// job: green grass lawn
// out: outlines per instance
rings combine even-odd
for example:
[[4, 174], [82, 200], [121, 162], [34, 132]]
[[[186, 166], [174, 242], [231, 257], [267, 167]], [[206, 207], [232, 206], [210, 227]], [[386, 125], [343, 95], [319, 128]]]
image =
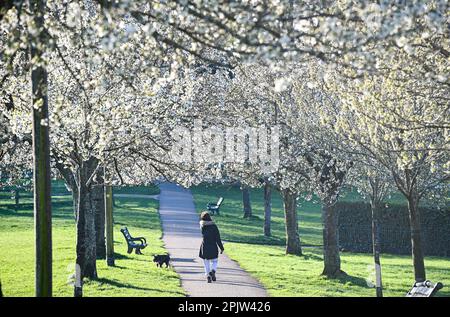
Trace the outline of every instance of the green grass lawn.
[[[116, 194], [127, 194], [150, 195], [156, 195], [160, 193], [160, 190], [158, 186], [153, 184], [146, 186], [114, 186], [113, 191]], [[66, 186], [63, 180], [52, 180], [52, 195], [57, 196], [70, 195], [71, 193]], [[14, 198], [13, 187], [5, 187], [0, 189], [0, 199], [2, 200], [10, 198], [12, 201]], [[29, 190], [21, 189], [20, 190], [19, 194], [21, 198], [32, 198], [32, 193], [29, 187]]]
[[[171, 269], [157, 269], [152, 260], [152, 254], [161, 254], [166, 253], [161, 238], [162, 233], [158, 213], [158, 202], [151, 199], [127, 198], [116, 198], [116, 207], [114, 211], [114, 217], [115, 223], [114, 230], [116, 261], [116, 267], [107, 267], [105, 260], [98, 260], [97, 264], [99, 280], [85, 281], [83, 292], [85, 296], [185, 296], [184, 292], [180, 285], [178, 275]], [[32, 201], [30, 197], [23, 198], [18, 211], [13, 210], [14, 201], [9, 198], [9, 193], [0, 192], [0, 277], [4, 296], [34, 296], [34, 237]], [[54, 196], [53, 201], [53, 296], [73, 296], [73, 287], [68, 284], [69, 276], [74, 272], [75, 248], [75, 225], [73, 215], [71, 196]], [[126, 243], [120, 231], [121, 226], [127, 225], [132, 235], [146, 237], [149, 246], [143, 250], [144, 255], [126, 254]], [[142, 189], [137, 190], [140, 194]]]
[[[227, 241], [232, 242], [238, 242], [267, 245], [285, 245], [285, 225], [282, 200], [280, 196], [277, 192], [273, 192], [272, 199], [272, 209], [273, 207], [271, 230], [272, 228], [272, 237], [268, 238], [263, 235], [264, 209], [263, 193], [261, 189], [250, 189], [251, 195], [252, 208], [254, 217], [251, 220], [243, 219], [242, 194], [238, 187], [214, 185], [202, 185], [191, 188], [198, 211], [203, 210], [208, 202], [216, 202], [219, 196], [224, 197], [224, 201], [220, 209], [221, 215], [215, 218], [220, 227], [222, 238]], [[301, 201], [299, 210], [299, 223], [301, 240], [303, 245], [322, 245], [322, 231], [321, 222], [320, 205], [311, 201]]]
[[[214, 185], [200, 185], [192, 188], [197, 210], [202, 211], [208, 202], [215, 202], [219, 196], [223, 196], [224, 200], [221, 210], [221, 215], [213, 217], [220, 229], [223, 240], [227, 241], [225, 245], [226, 253], [260, 281], [272, 296], [375, 296], [375, 289], [367, 285], [374, 280], [373, 259], [371, 254], [341, 252], [342, 268], [348, 275], [333, 281], [320, 275], [323, 268], [323, 261], [321, 248], [322, 240], [322, 230], [320, 205], [313, 202], [300, 201], [298, 210], [300, 238], [304, 247], [303, 256], [286, 256], [284, 250], [285, 241], [284, 218], [281, 196], [274, 191], [272, 201], [272, 238], [266, 238], [263, 234], [263, 223], [264, 205], [262, 189], [251, 189], [252, 208], [254, 216], [251, 220], [243, 219], [241, 190], [237, 187]], [[413, 283], [413, 270], [411, 256], [404, 256], [383, 254], [381, 260], [384, 291], [384, 296], [404, 296]], [[425, 262], [427, 270], [427, 276], [430, 280], [443, 282], [444, 287], [438, 294], [442, 296], [450, 296], [450, 258], [427, 257]], [[348, 193], [343, 200], [358, 200], [356, 193]], [[392, 198], [397, 202], [402, 199], [397, 195]]]
[[153, 185], [145, 186], [123, 186], [119, 187], [119, 186], [114, 187], [114, 193], [117, 194], [129, 194], [150, 195], [156, 195], [160, 193], [160, 190], [158, 186], [151, 184]]

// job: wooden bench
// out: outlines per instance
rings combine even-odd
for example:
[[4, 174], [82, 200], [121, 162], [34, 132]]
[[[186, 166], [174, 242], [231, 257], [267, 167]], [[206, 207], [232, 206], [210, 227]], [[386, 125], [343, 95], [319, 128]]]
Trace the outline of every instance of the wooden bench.
[[415, 282], [411, 290], [407, 293], [406, 297], [431, 297], [435, 295], [437, 291], [441, 289], [443, 286], [443, 284], [438, 282], [439, 283], [432, 283], [431, 281], [427, 280], [423, 282]]
[[218, 203], [211, 203], [211, 202], [207, 204], [207, 210], [212, 214], [219, 214], [220, 209], [219, 211], [221, 205], [223, 201], [223, 197], [220, 197], [217, 202]]
[[[147, 246], [146, 239], [143, 237], [132, 237], [129, 232], [126, 226], [120, 230], [124, 236], [127, 242], [128, 248], [127, 252], [128, 254], [132, 253], [133, 249], [135, 249], [135, 253], [138, 254], [142, 254], [141, 251], [143, 249]], [[136, 241], [138, 241], [141, 243], [136, 243]]]

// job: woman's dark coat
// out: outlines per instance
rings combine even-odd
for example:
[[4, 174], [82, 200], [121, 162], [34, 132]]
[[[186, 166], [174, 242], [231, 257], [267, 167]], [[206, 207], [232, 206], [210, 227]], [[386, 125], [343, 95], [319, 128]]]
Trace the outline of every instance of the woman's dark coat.
[[219, 231], [217, 226], [211, 221], [206, 221], [201, 224], [201, 228], [203, 239], [201, 246], [200, 245], [199, 257], [203, 259], [214, 259], [218, 258], [218, 247], [222, 252], [224, 249], [223, 244], [222, 244]]

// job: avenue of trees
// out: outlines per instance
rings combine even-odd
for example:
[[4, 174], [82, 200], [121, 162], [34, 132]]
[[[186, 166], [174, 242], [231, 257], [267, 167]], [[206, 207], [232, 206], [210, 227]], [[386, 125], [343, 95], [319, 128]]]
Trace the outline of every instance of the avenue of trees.
[[[0, 2], [0, 185], [14, 183], [28, 171], [33, 171], [36, 242], [36, 296], [52, 296], [51, 177], [62, 177], [73, 196], [77, 238], [75, 259], [80, 271], [81, 284], [75, 284], [74, 295], [82, 297], [82, 278], [98, 278], [95, 260], [106, 258], [105, 223], [109, 224], [110, 185], [147, 184], [161, 177], [187, 186], [213, 180], [238, 182], [243, 190], [244, 217], [251, 219], [250, 187], [264, 187], [265, 217], [264, 234], [270, 236], [271, 191], [279, 190], [284, 202], [287, 254], [302, 255], [302, 246], [298, 228], [297, 199], [317, 197], [322, 207], [324, 258], [323, 274], [334, 279], [345, 271], [340, 262], [337, 212], [335, 208], [344, 187], [354, 186], [372, 206], [375, 263], [380, 263], [376, 231], [379, 209], [390, 192], [399, 191], [407, 201], [410, 221], [412, 253], [415, 281], [426, 280], [418, 203], [445, 204], [449, 189], [450, 67], [449, 4], [444, 0], [380, 1], [241, 1], [169, 1], [165, 2], [85, 0], [81, 1], [17, 0]], [[215, 161], [210, 151], [191, 149], [195, 158], [188, 162], [173, 161], [170, 153], [178, 138], [171, 133], [177, 127], [194, 128], [197, 121], [203, 129], [212, 128], [209, 140], [199, 140], [207, 147], [222, 129], [241, 126], [279, 128], [279, 168], [270, 169], [245, 159], [243, 163]], [[243, 145], [250, 147], [244, 132]]]

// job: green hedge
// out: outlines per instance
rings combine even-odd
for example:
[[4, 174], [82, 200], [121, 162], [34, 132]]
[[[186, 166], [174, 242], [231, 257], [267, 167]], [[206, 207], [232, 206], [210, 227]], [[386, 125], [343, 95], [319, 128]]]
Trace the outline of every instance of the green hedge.
[[[341, 249], [345, 251], [358, 252], [372, 252], [371, 221], [371, 210], [369, 204], [361, 202], [340, 202], [334, 207], [339, 214], [339, 241]], [[380, 231], [380, 235], [381, 251], [385, 253], [400, 254], [407, 254], [411, 253], [410, 229], [408, 211], [406, 205], [400, 205], [395, 204], [385, 207], [381, 212], [379, 225]], [[422, 239], [424, 251], [426, 255], [442, 256], [450, 256], [450, 212], [431, 208], [421, 207], [420, 210], [422, 229]]]

